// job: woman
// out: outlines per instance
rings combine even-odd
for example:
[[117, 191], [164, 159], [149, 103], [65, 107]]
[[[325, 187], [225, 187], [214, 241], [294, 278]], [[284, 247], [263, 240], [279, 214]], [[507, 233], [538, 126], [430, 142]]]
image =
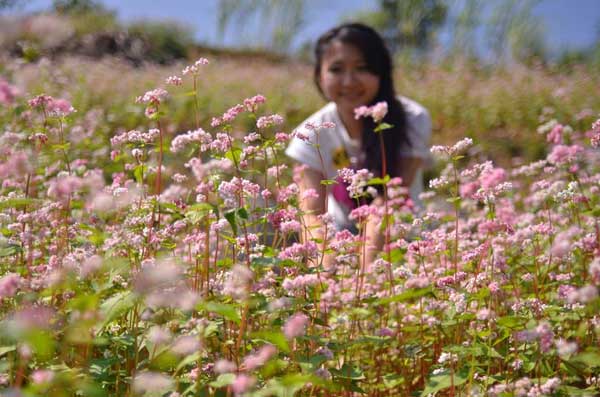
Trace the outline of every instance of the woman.
[[[309, 167], [304, 171], [300, 184], [301, 195], [313, 188], [317, 193], [301, 201], [301, 208], [305, 214], [304, 219], [308, 228], [319, 225], [318, 215], [327, 212], [332, 216], [338, 228], [352, 228], [353, 224], [347, 217], [353, 206], [342, 184], [326, 187], [320, 182], [325, 179], [336, 179], [338, 169], [346, 167], [356, 169], [366, 168], [376, 176], [382, 176], [383, 165], [380, 141], [374, 130], [376, 126], [371, 119], [355, 118], [354, 110], [361, 106], [370, 106], [382, 101], [388, 102], [388, 112], [382, 121], [394, 127], [383, 132], [384, 148], [388, 175], [401, 177], [404, 185], [409, 187], [411, 197], [415, 202], [422, 187], [421, 170], [429, 155], [428, 141], [430, 136], [431, 123], [427, 110], [408, 98], [396, 96], [393, 81], [391, 56], [381, 36], [371, 28], [362, 24], [352, 23], [335, 27], [320, 37], [315, 48], [315, 59], [314, 81], [321, 94], [329, 103], [302, 123], [286, 151], [288, 156]], [[366, 233], [369, 245], [368, 260], [372, 260], [382, 244], [382, 236], [375, 222], [368, 222]], [[375, 204], [384, 202], [381, 196], [375, 199]], [[332, 128], [319, 128], [328, 126], [332, 123], [336, 125]]]

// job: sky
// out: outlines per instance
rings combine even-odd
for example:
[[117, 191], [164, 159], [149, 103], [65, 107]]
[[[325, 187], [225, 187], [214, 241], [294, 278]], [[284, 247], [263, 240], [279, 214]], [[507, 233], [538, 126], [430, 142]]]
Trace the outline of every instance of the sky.
[[[109, 9], [116, 10], [119, 18], [123, 21], [146, 19], [169, 19], [179, 21], [193, 28], [197, 40], [207, 44], [218, 45], [239, 45], [241, 38], [232, 29], [224, 41], [220, 40], [217, 31], [217, 16], [218, 0], [157, 0], [153, 1], [143, 0], [103, 0], [102, 3]], [[534, 10], [534, 14], [541, 17], [546, 33], [545, 38], [552, 51], [556, 52], [567, 49], [580, 49], [588, 47], [600, 36], [600, 0], [541, 0]], [[373, 0], [307, 0], [307, 10], [305, 24], [294, 42], [295, 46], [308, 42], [313, 42], [320, 34], [336, 24], [344, 17], [358, 12], [375, 8], [377, 2]], [[29, 0], [22, 11], [37, 11], [47, 9], [52, 5], [52, 0]], [[456, 4], [462, 0], [454, 0]]]

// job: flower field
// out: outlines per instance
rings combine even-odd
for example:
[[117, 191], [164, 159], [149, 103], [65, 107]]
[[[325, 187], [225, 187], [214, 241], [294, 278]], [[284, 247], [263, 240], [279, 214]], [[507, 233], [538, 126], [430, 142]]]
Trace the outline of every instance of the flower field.
[[[309, 79], [296, 81], [273, 65], [267, 67], [270, 89], [278, 94], [257, 95], [266, 77], [238, 70], [246, 85], [238, 87], [225, 77], [239, 69], [227, 60], [220, 64], [202, 59], [179, 68], [146, 68], [135, 73], [118, 64], [75, 63], [23, 65], [6, 63], [0, 68], [9, 78], [0, 77], [0, 356], [0, 395], [13, 396], [590, 396], [600, 395], [600, 132], [598, 99], [590, 93], [597, 81], [585, 74], [544, 78], [517, 71], [511, 99], [483, 100], [485, 86], [466, 79], [449, 84], [447, 102], [435, 102], [433, 92], [413, 96], [432, 110], [437, 172], [423, 198], [425, 208], [417, 211], [396, 178], [362, 179], [366, 173], [347, 174], [353, 190], [381, 184], [388, 200], [384, 208], [359, 207], [354, 213], [360, 232], [337, 231], [326, 216], [320, 233], [303, 226], [297, 184], [304, 170], [289, 163], [283, 152], [296, 124], [309, 114], [317, 96], [304, 87]], [[365, 262], [365, 217], [379, 217], [387, 242], [377, 261]], [[433, 90], [453, 74], [426, 72], [422, 82]], [[499, 143], [499, 130], [510, 134], [514, 147], [487, 157]], [[463, 107], [456, 99], [470, 86], [475, 88]], [[510, 87], [496, 74], [491, 91]], [[464, 126], [482, 126], [479, 131], [464, 131]], [[336, 257], [332, 263], [322, 261], [325, 254]], [[297, 73], [311, 74], [299, 65]], [[468, 108], [471, 100], [482, 108]]]

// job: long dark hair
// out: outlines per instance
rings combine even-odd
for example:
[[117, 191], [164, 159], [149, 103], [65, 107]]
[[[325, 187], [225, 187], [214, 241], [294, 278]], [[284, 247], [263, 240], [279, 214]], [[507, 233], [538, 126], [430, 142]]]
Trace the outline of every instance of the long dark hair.
[[[384, 147], [387, 163], [387, 173], [393, 176], [399, 175], [400, 170], [396, 169], [398, 163], [399, 149], [402, 144], [411, 145], [406, 131], [407, 125], [405, 112], [401, 103], [397, 100], [393, 82], [393, 68], [391, 55], [382, 38], [375, 30], [368, 26], [358, 23], [346, 23], [338, 26], [326, 32], [319, 38], [315, 47], [315, 58], [314, 81], [320, 93], [325, 96], [319, 84], [322, 59], [327, 48], [332, 42], [337, 41], [353, 46], [359, 50], [365, 60], [367, 69], [373, 74], [379, 77], [380, 81], [378, 93], [369, 106], [381, 101], [388, 102], [388, 113], [383, 121], [394, 127], [383, 132]], [[375, 125], [371, 118], [363, 119], [362, 147], [367, 157], [363, 166], [378, 176], [382, 176], [382, 157], [379, 139], [374, 131]]]

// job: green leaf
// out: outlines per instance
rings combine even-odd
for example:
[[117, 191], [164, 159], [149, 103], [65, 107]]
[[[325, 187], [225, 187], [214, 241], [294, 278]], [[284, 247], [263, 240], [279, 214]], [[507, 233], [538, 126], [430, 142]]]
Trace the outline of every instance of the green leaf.
[[431, 376], [427, 382], [424, 390], [421, 394], [422, 397], [426, 397], [430, 395], [434, 394], [440, 391], [451, 387], [452, 385], [457, 386], [463, 384], [468, 380], [468, 376], [466, 371], [461, 371], [452, 375], [446, 371], [440, 374]]
[[112, 296], [103, 302], [100, 306], [100, 311], [103, 315], [104, 321], [101, 325], [101, 329], [105, 327], [105, 326], [131, 309], [136, 304], [136, 296], [130, 291], [123, 291]]
[[280, 350], [286, 353], [290, 351], [289, 345], [287, 340], [282, 332], [278, 331], [258, 331], [251, 334], [251, 338], [255, 340], [264, 341], [270, 343], [275, 346]]
[[208, 303], [201, 304], [206, 311], [218, 314], [229, 320], [234, 322], [237, 324], [241, 324], [241, 318], [236, 307], [232, 304], [228, 304], [216, 302], [206, 302]]
[[238, 216], [242, 219], [247, 220], [248, 218], [248, 214], [247, 210], [243, 207], [237, 210], [237, 216]]
[[580, 353], [573, 357], [571, 361], [579, 362], [583, 363], [589, 367], [593, 368], [596, 367], [600, 367], [600, 355], [596, 350], [590, 350]]
[[237, 235], [237, 230], [236, 211], [234, 210], [230, 211], [229, 211], [224, 214], [225, 219], [228, 221], [231, 227], [234, 234], [235, 235]]
[[425, 288], [417, 289], [410, 289], [403, 292], [397, 295], [389, 297], [382, 298], [374, 302], [375, 305], [385, 305], [390, 303], [407, 301], [419, 298], [429, 294], [433, 294], [433, 290], [430, 286]]
[[352, 366], [346, 363], [339, 369], [331, 369], [330, 371], [335, 377], [339, 378], [357, 380], [365, 379], [363, 372], [359, 368]]
[[219, 375], [215, 381], [209, 383], [210, 386], [215, 388], [219, 388], [224, 387], [230, 385], [234, 382], [235, 378], [235, 374], [228, 373]]
[[198, 203], [188, 207], [184, 216], [189, 219], [192, 224], [196, 224], [201, 222], [210, 212], [214, 211], [213, 206], [207, 203]]
[[16, 245], [9, 245], [9, 246], [1, 248], [0, 249], [0, 257], [5, 257], [14, 255], [19, 253], [22, 252], [22, 248], [20, 246]]
[[14, 208], [26, 206], [33, 204], [37, 201], [31, 198], [11, 198], [9, 199], [0, 201], [0, 209], [10, 208]]
[[325, 180], [321, 180], [320, 183], [322, 185], [332, 185], [338, 183], [336, 180], [327, 179]]
[[513, 329], [517, 328], [521, 328], [525, 325], [525, 320], [519, 317], [515, 316], [504, 316], [497, 319], [496, 322], [499, 326]]
[[243, 151], [239, 148], [231, 148], [225, 155], [226, 158], [230, 160], [235, 164], [239, 164], [242, 152]]
[[4, 346], [0, 347], [0, 357], [1, 357], [6, 354], [12, 351], [15, 351], [16, 349], [16, 345], [13, 345], [9, 346]]
[[62, 144], [57, 144], [51, 145], [52, 150], [57, 151], [65, 151], [69, 149], [71, 144], [68, 142], [66, 143]]
[[391, 179], [389, 175], [385, 175], [385, 177], [383, 178], [378, 177], [372, 178], [366, 183], [369, 185], [383, 185], [387, 184], [390, 180]]
[[374, 130], [374, 132], [378, 133], [392, 128], [394, 127], [390, 124], [386, 123], [380, 123]]
[[146, 174], [147, 168], [147, 166], [140, 164], [135, 167], [133, 172], [135, 179], [138, 184], [143, 184], [143, 175]]

